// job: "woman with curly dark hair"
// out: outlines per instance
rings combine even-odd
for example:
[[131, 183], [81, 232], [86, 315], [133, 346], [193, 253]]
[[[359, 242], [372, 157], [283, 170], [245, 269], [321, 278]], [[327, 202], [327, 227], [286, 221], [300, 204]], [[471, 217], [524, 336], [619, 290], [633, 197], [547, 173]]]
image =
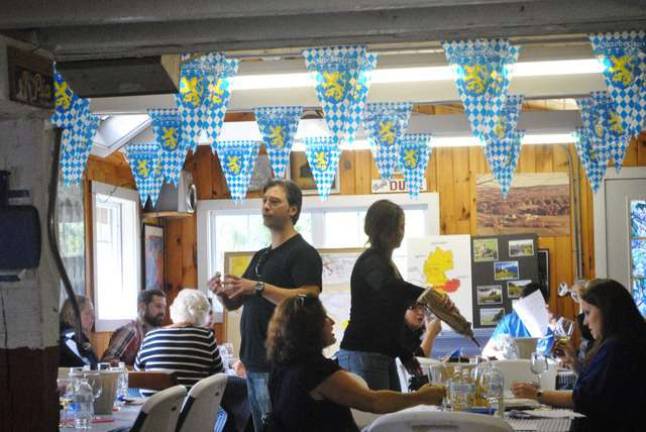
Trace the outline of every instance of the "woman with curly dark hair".
[[269, 360], [272, 366], [269, 382], [272, 411], [269, 417], [268, 431], [295, 432], [305, 431], [312, 432], [342, 432], [359, 430], [351, 415], [350, 408], [377, 413], [388, 413], [421, 404], [439, 404], [445, 392], [445, 387], [426, 385], [414, 393], [401, 393], [387, 390], [379, 391], [370, 390], [362, 379], [342, 369], [332, 360], [325, 358], [321, 350], [335, 342], [333, 327], [334, 323], [327, 315], [322, 303], [314, 296], [298, 296], [284, 300], [278, 305], [269, 324], [266, 346]]
[[535, 399], [544, 404], [572, 408], [588, 417], [587, 424], [594, 430], [632, 431], [643, 430], [642, 416], [646, 398], [646, 323], [640, 314], [628, 290], [616, 281], [608, 279], [596, 279], [587, 284], [587, 290], [581, 297], [581, 304], [584, 315], [584, 323], [589, 329], [594, 339], [593, 345], [586, 357], [584, 366], [572, 391], [540, 391], [531, 383], [513, 383], [512, 390], [517, 397]]

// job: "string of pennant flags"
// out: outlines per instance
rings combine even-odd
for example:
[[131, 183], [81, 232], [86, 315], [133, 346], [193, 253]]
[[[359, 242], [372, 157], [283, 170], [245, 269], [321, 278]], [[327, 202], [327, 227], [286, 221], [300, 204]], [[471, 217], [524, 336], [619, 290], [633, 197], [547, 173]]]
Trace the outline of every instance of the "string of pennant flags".
[[[364, 129], [381, 178], [390, 179], [396, 171], [403, 173], [410, 197], [417, 197], [421, 189], [432, 147], [432, 135], [407, 133], [413, 103], [366, 103], [373, 73], [379, 57], [362, 46], [335, 46], [303, 50], [306, 69], [315, 77], [317, 97], [321, 105], [328, 134], [304, 139], [307, 159], [321, 199], [328, 198], [336, 173], [342, 145], [353, 143], [360, 126]], [[231, 95], [231, 79], [237, 74], [239, 62], [220, 53], [210, 53], [197, 58], [183, 57], [175, 109], [149, 109], [155, 141], [129, 145], [125, 152], [144, 206], [149, 198], [154, 207], [164, 182], [177, 184], [188, 150], [196, 151], [200, 134], [206, 135], [213, 152], [217, 155], [232, 198], [236, 201], [244, 201], [261, 141], [220, 141], [219, 137]], [[641, 31], [589, 35], [593, 52], [603, 66], [603, 77], [607, 89], [577, 100], [583, 125], [574, 132], [575, 147], [592, 189], [597, 192], [611, 159], [617, 172], [621, 169], [629, 141], [644, 129], [646, 118], [646, 33]], [[485, 157], [504, 198], [510, 190], [525, 131], [517, 128], [524, 96], [509, 94], [510, 70], [519, 57], [519, 48], [505, 39], [481, 40], [443, 42], [443, 46], [473, 136], [482, 144]], [[54, 69], [55, 109], [50, 121], [63, 130], [62, 138], [61, 165], [64, 185], [80, 183], [100, 120], [89, 109], [89, 100], [78, 97], [59, 73]], [[301, 106], [267, 106], [254, 109], [257, 124], [275, 177], [284, 177], [303, 110]]]

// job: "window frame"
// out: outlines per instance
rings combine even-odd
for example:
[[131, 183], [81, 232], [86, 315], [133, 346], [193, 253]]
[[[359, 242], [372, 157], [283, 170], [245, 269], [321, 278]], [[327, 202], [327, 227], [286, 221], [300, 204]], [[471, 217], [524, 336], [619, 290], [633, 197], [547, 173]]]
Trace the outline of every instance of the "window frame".
[[[439, 195], [436, 191], [435, 192], [421, 193], [417, 199], [412, 199], [406, 194], [337, 195], [329, 196], [327, 200], [323, 201], [317, 196], [303, 196], [303, 211], [312, 212], [312, 226], [323, 225], [324, 211], [328, 210], [359, 210], [367, 208], [378, 199], [388, 199], [403, 207], [422, 208], [425, 214], [425, 236], [440, 235]], [[252, 198], [237, 204], [231, 200], [197, 200], [197, 248], [198, 288], [205, 292], [209, 275], [213, 274], [218, 269], [211, 269], [212, 251], [210, 247], [210, 241], [215, 234], [211, 229], [210, 217], [212, 213], [225, 214], [229, 215], [238, 214], [244, 215], [261, 212], [262, 198]], [[219, 302], [215, 302], [215, 322], [223, 322], [224, 315]], [[325, 233], [313, 231], [312, 235], [314, 244], [321, 244]]]
[[123, 188], [99, 182], [91, 181], [92, 229], [92, 280], [93, 286], [92, 295], [96, 313], [95, 326], [95, 332], [106, 332], [113, 331], [129, 322], [136, 317], [136, 313], [131, 317], [123, 319], [100, 319], [98, 313], [100, 309], [98, 290], [99, 290], [98, 280], [97, 241], [97, 194], [102, 195], [107, 195], [121, 200], [130, 201], [134, 204], [134, 210], [133, 233], [127, 234], [121, 233], [121, 242], [125, 235], [131, 235], [134, 242], [134, 249], [133, 253], [136, 258], [134, 264], [135, 289], [137, 294], [141, 291], [142, 287], [141, 232], [141, 222], [139, 194], [136, 190]]

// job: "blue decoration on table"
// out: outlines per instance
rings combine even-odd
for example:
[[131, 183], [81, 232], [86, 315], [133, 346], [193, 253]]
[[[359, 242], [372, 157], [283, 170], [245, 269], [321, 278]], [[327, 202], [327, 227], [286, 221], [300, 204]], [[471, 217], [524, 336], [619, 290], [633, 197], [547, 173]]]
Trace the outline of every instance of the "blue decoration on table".
[[493, 132], [498, 118], [503, 109], [510, 81], [509, 67], [516, 62], [520, 49], [511, 45], [508, 41], [503, 39], [491, 40], [481, 40], [476, 40], [444, 42], [443, 46], [447, 60], [452, 67], [455, 75], [458, 93], [464, 105], [466, 115], [471, 127], [472, 133], [477, 137], [487, 136]]
[[600, 155], [606, 151], [598, 151], [599, 145], [592, 138], [586, 128], [578, 128], [574, 134], [576, 150], [589, 182], [594, 192], [597, 192], [605, 174], [607, 167], [607, 159], [603, 160], [606, 157]]
[[382, 179], [391, 179], [393, 173], [397, 167], [399, 161], [398, 146], [400, 138], [406, 133], [407, 128], [412, 109], [412, 103], [371, 103], [366, 106], [364, 113], [364, 128], [368, 137], [373, 156]]
[[306, 156], [320, 196], [321, 200], [326, 200], [329, 195], [337, 170], [340, 154], [339, 142], [336, 137], [306, 137], [304, 141], [306, 149]]
[[230, 96], [230, 79], [237, 74], [239, 60], [228, 59], [221, 53], [210, 53], [203, 56], [186, 61], [181, 65], [179, 88], [179, 94], [177, 99], [182, 125], [182, 138], [188, 140], [187, 146], [195, 152], [197, 147], [200, 133], [204, 131], [211, 143], [212, 151], [216, 150], [218, 136], [223, 124]]
[[231, 197], [235, 201], [240, 202], [245, 199], [260, 146], [260, 142], [251, 140], [236, 140], [232, 141], [218, 141], [216, 149], [222, 170], [224, 174]]
[[406, 184], [408, 189], [408, 193], [411, 198], [416, 198], [419, 194], [423, 185], [426, 169], [431, 153], [430, 141], [431, 139], [431, 134], [405, 134], [400, 138], [399, 145], [399, 166], [403, 173]]
[[641, 31], [630, 31], [590, 35], [589, 38], [595, 54], [603, 66], [604, 81], [610, 96], [616, 105], [617, 112], [627, 126], [629, 136], [637, 136], [644, 128], [646, 124], [646, 31]]
[[177, 185], [179, 180], [181, 170], [182, 170], [188, 150], [188, 141], [182, 138], [181, 118], [177, 109], [149, 109], [148, 113], [152, 121], [152, 128], [155, 138], [161, 149], [161, 173], [164, 179], [172, 184]]
[[153, 208], [156, 205], [163, 182], [161, 160], [162, 150], [157, 142], [141, 143], [131, 144], [126, 147], [126, 155], [140, 196], [141, 206], [145, 207], [148, 199], [150, 198]]
[[299, 121], [303, 111], [303, 107], [299, 106], [275, 106], [273, 107], [259, 107], [254, 109], [257, 124], [263, 137], [263, 139], [275, 177], [280, 178], [284, 177], [286, 168], [289, 162], [290, 153], [292, 148]]
[[64, 185], [69, 186], [79, 184], [82, 178], [93, 143], [93, 139], [100, 124], [100, 118], [90, 112], [88, 100], [77, 96], [59, 72], [54, 69], [54, 91], [55, 105], [54, 112], [50, 119], [53, 124], [63, 129], [61, 140], [60, 165]]
[[371, 72], [376, 66], [377, 58], [376, 54], [367, 53], [365, 46], [335, 46], [320, 48], [311, 48], [303, 51], [306, 68], [315, 75], [317, 96], [322, 106], [326, 123], [330, 132], [336, 139], [339, 145], [344, 142], [351, 143], [360, 124], [363, 109], [369, 88]]

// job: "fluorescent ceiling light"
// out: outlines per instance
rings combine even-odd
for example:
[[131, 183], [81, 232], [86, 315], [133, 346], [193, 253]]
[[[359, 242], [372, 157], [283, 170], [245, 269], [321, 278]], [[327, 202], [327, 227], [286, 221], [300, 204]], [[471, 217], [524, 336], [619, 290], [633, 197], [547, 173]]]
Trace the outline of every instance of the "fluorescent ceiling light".
[[[577, 60], [567, 60], [524, 62], [517, 63], [511, 67], [512, 77], [520, 77], [570, 75], [602, 73], [602, 65], [595, 59], [579, 59]], [[248, 90], [311, 87], [315, 87], [315, 80], [312, 74], [308, 72], [300, 73], [270, 74], [238, 76], [232, 78], [231, 89], [237, 91]], [[430, 66], [426, 67], [394, 68], [376, 69], [372, 74], [372, 83], [377, 84], [385, 83], [408, 82], [449, 81], [454, 79], [450, 66]]]

